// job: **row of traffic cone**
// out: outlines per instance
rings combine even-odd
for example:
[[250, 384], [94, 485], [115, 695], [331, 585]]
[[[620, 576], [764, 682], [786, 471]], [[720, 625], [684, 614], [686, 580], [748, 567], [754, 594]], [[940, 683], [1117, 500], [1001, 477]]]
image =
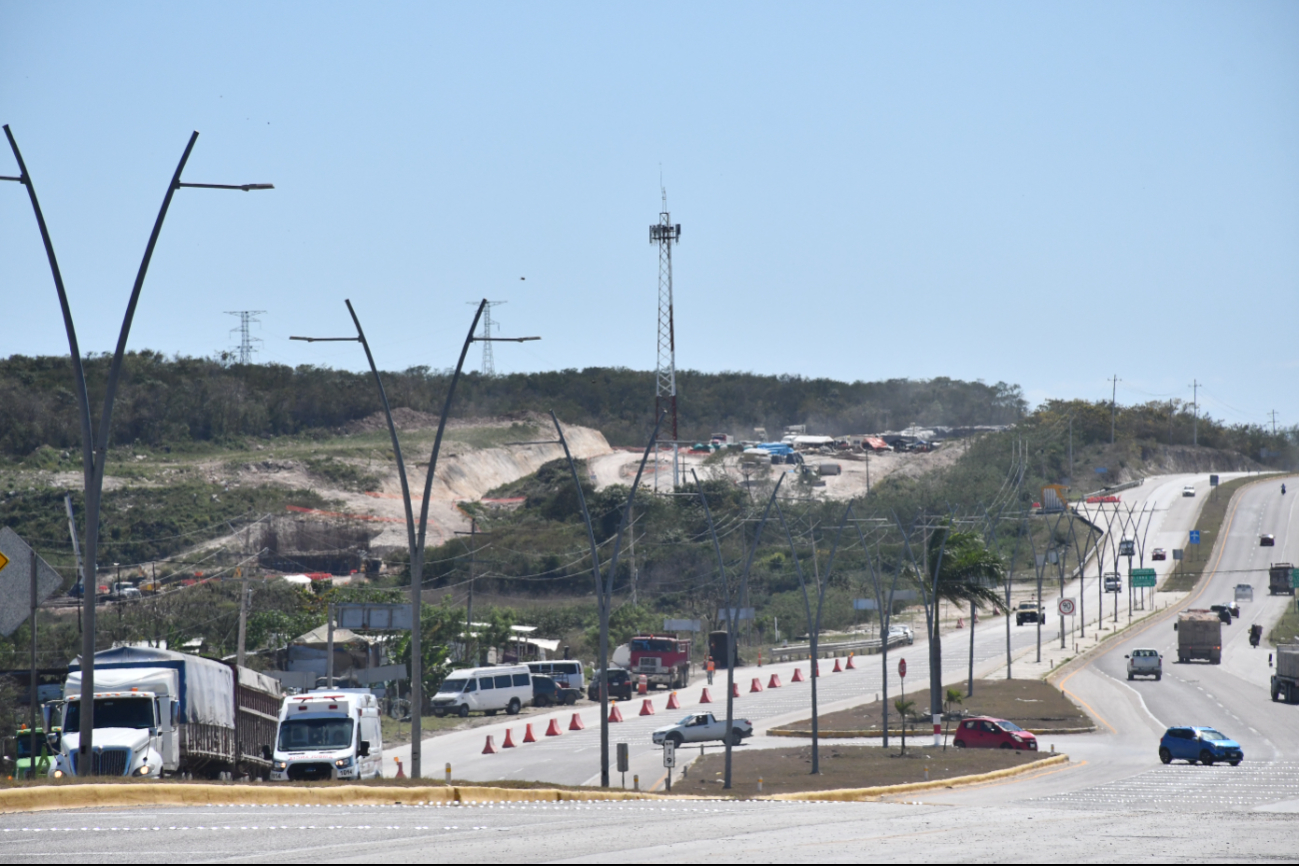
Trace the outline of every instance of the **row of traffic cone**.
[[[550, 737], [563, 735], [557, 718], [551, 718], [547, 729], [543, 735]], [[573, 731], [585, 730], [585, 726], [579, 714], [573, 713], [568, 730]], [[533, 731], [532, 723], [527, 723], [522, 743], [533, 743], [538, 740]], [[483, 754], [494, 754], [499, 751], [495, 745], [493, 736], [488, 734]], [[500, 748], [513, 748], [517, 746], [512, 737], [512, 729], [507, 728], [503, 743]]]

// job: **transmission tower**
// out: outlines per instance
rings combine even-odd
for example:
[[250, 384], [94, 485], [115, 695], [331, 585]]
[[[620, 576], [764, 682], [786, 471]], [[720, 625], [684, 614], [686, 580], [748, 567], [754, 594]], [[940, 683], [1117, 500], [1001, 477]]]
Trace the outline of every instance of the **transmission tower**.
[[[491, 337], [494, 325], [491, 314], [492, 307], [502, 305], [508, 301], [488, 301], [484, 306], [482, 322], [482, 337], [487, 338]], [[484, 339], [483, 344], [482, 373], [485, 376], [495, 376], [492, 342]], [[476, 307], [481, 301], [465, 302]]]
[[673, 462], [674, 488], [678, 483], [676, 454], [678, 433], [676, 396], [672, 269], [671, 252], [673, 244], [679, 242], [681, 231], [680, 224], [672, 224], [666, 203], [666, 190], [661, 187], [662, 207], [657, 224], [650, 226], [650, 242], [659, 244], [657, 350], [655, 420], [665, 408], [670, 416], [674, 458]]
[[226, 314], [239, 317], [241, 323], [238, 327], [231, 329], [230, 333], [239, 333], [240, 341], [237, 353], [237, 363], [244, 365], [251, 364], [253, 354], [257, 351], [253, 344], [263, 342], [260, 338], [251, 337], [249, 327], [250, 323], [260, 323], [256, 316], [267, 312], [263, 310], [226, 311]]

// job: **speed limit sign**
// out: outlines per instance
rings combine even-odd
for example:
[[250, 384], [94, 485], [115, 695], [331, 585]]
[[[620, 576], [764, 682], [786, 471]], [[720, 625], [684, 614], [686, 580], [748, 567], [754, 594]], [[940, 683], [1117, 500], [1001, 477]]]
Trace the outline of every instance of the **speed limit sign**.
[[900, 678], [905, 678], [907, 670], [907, 666], [905, 658], [900, 659], [898, 666], [898, 673]]
[[1058, 609], [1061, 616], [1074, 616], [1076, 609], [1076, 605], [1074, 600], [1070, 598], [1063, 598], [1059, 600]]

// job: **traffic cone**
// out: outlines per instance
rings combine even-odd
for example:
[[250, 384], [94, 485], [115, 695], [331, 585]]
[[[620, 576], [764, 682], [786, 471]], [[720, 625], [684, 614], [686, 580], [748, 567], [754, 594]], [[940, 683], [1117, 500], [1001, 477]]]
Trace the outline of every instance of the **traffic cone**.
[[777, 674], [773, 673], [770, 678], [767, 688], [778, 688], [782, 686], [782, 684]]
[[517, 746], [512, 739], [512, 729], [507, 729], [505, 737], [501, 746], [501, 748], [513, 748]]
[[712, 700], [708, 688], [704, 687], [702, 691], [700, 701], [698, 701], [702, 704], [707, 704], [712, 702]]
[[639, 715], [644, 716], [656, 714], [654, 708], [650, 699], [647, 698], [642, 701], [642, 706]]
[[750, 689], [750, 693], [762, 692], [763, 688], [760, 679], [755, 677], [752, 681]]
[[805, 679], [802, 673], [801, 668], [796, 668], [790, 682], [804, 682]]
[[840, 660], [836, 657], [834, 660], [835, 664], [832, 672], [844, 672], [840, 664]]
[[535, 743], [536, 739], [533, 732], [531, 723], [527, 723], [526, 728], [525, 735], [522, 741], [524, 743]]
[[812, 669], [812, 675], [819, 678], [819, 660], [813, 662]]
[[957, 616], [956, 621], [956, 628], [965, 628], [965, 618]]
[[670, 693], [670, 695], [665, 709], [679, 709], [680, 705], [677, 697], [677, 693], [674, 691]]
[[738, 686], [738, 683], [732, 683], [732, 698], [739, 698], [740, 694]]
[[616, 701], [611, 703], [611, 709], [607, 720], [611, 723], [623, 721], [623, 717], [619, 709]]
[[491, 735], [487, 735], [485, 747], [482, 754], [494, 754], [498, 751], [495, 746]]
[[395, 778], [406, 778], [406, 774], [404, 773], [404, 769], [402, 764], [400, 758], [394, 757], [394, 761], [397, 766], [397, 772]]
[[579, 713], [574, 712], [570, 723], [569, 730], [572, 731], [584, 730], [585, 728], [584, 724]]
[[854, 670], [855, 668], [853, 662], [853, 654], [850, 653], [847, 658], [845, 666], [845, 670]]
[[563, 734], [558, 724], [557, 718], [552, 717], [545, 733], [546, 736], [559, 736]]

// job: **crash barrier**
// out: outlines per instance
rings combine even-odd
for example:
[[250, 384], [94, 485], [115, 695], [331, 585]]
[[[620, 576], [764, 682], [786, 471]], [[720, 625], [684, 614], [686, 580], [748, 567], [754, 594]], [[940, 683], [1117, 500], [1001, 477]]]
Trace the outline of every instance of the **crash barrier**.
[[611, 703], [611, 709], [607, 720], [611, 723], [623, 721], [623, 717], [616, 701]]
[[773, 673], [770, 678], [767, 688], [778, 688], [782, 685], [778, 675]]
[[763, 691], [763, 687], [761, 683], [760, 679], [755, 677], [752, 681], [750, 689], [750, 693], [755, 693]]
[[505, 736], [501, 748], [513, 748], [517, 746], [512, 739], [512, 729], [506, 728]]
[[796, 668], [791, 679], [791, 682], [804, 682], [805, 680], [801, 668]]
[[[870, 654], [879, 653], [882, 649], [882, 642], [878, 637], [858, 640], [818, 644], [818, 654], [824, 657], [830, 657], [842, 652], [855, 651], [860, 654]], [[807, 658], [811, 652], [810, 643], [780, 647], [773, 647], [771, 653], [773, 662]], [[889, 648], [908, 642], [905, 635], [899, 632], [890, 635]]]
[[559, 726], [557, 718], [553, 717], [549, 720], [549, 725], [545, 733], [546, 736], [550, 737], [562, 735], [562, 731]]
[[710, 694], [709, 689], [705, 687], [702, 691], [701, 696], [699, 703], [704, 704], [713, 703]]
[[492, 735], [487, 735], [485, 746], [481, 754], [496, 754], [498, 750], [495, 748]]
[[532, 723], [528, 722], [526, 726], [525, 735], [522, 742], [525, 743], [535, 743], [536, 739], [532, 727]]
[[681, 709], [676, 690], [670, 693], [668, 701], [666, 705], [666, 709]]
[[644, 716], [655, 714], [655, 710], [650, 699], [647, 698], [642, 701], [642, 706], [639, 715]]

